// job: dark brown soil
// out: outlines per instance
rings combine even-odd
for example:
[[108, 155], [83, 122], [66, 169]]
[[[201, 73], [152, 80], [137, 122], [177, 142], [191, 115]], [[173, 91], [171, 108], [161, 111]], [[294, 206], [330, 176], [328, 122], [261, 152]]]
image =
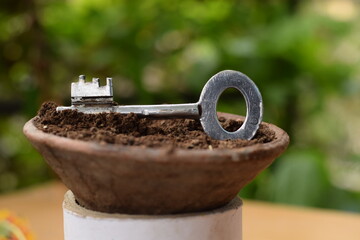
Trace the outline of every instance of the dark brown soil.
[[[34, 123], [37, 128], [45, 132], [59, 136], [88, 141], [96, 141], [105, 144], [116, 144], [132, 146], [157, 147], [163, 147], [189, 149], [214, 149], [239, 148], [256, 144], [266, 143], [272, 141], [275, 135], [267, 126], [261, 125], [255, 137], [251, 140], [214, 140], [207, 136], [203, 130], [199, 121], [190, 119], [160, 119], [140, 118], [136, 115], [131, 113], [126, 115], [114, 113], [86, 114], [70, 110], [59, 112], [55, 111], [57, 106], [54, 102], [46, 102], [42, 106]], [[219, 120], [227, 131], [236, 131], [243, 123], [239, 120], [227, 120], [220, 118]]]

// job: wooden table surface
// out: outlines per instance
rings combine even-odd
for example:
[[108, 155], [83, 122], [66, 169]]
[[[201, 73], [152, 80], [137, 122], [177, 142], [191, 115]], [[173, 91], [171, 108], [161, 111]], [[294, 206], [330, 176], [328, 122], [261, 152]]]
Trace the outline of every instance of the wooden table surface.
[[[243, 239], [248, 240], [306, 240], [310, 239], [343, 240], [360, 240], [360, 214], [354, 214], [335, 211], [295, 207], [245, 200], [243, 210]], [[33, 188], [6, 195], [0, 196], [0, 210], [5, 209], [27, 220], [32, 231], [36, 235], [38, 240], [63, 240], [62, 205], [62, 200], [66, 189], [60, 182], [55, 182]]]

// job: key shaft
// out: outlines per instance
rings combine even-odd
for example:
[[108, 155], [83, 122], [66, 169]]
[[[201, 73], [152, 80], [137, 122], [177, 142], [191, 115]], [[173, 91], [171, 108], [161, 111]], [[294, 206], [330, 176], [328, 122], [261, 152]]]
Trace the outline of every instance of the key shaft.
[[126, 114], [133, 113], [143, 117], [173, 118], [185, 118], [198, 119], [200, 118], [199, 109], [199, 103], [190, 103], [188, 104], [172, 104], [150, 105], [136, 105], [114, 106], [91, 106], [91, 107], [83, 105], [66, 107], [58, 107], [57, 109], [58, 111], [69, 110], [76, 110], [84, 113], [91, 114], [95, 114], [105, 112], [113, 112], [122, 114]]

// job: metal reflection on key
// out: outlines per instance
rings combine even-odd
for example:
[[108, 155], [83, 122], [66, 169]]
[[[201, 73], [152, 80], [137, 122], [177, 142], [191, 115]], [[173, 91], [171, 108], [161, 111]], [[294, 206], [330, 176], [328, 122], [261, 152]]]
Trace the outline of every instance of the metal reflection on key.
[[[56, 111], [68, 110], [70, 109], [85, 113], [94, 114], [104, 112], [112, 112], [124, 114], [134, 113], [140, 116], [162, 118], [185, 118], [200, 119], [201, 124], [206, 134], [213, 138], [218, 140], [235, 139], [244, 139], [251, 140], [256, 133], [262, 120], [263, 107], [261, 94], [253, 81], [243, 73], [231, 70], [225, 70], [214, 75], [205, 85], [201, 93], [198, 103], [176, 104], [148, 105], [128, 105], [124, 106], [114, 105], [113, 99], [112, 82], [112, 78], [107, 78], [107, 85], [100, 87], [98, 79], [94, 78], [92, 82], [85, 82], [85, 77], [81, 75], [78, 83], [72, 83], [71, 93], [72, 101], [72, 106], [68, 107], [58, 107]], [[234, 88], [240, 91], [245, 98], [247, 110], [245, 121], [239, 129], [233, 132], [226, 131], [221, 125], [217, 116], [216, 108], [219, 97], [227, 88]]]

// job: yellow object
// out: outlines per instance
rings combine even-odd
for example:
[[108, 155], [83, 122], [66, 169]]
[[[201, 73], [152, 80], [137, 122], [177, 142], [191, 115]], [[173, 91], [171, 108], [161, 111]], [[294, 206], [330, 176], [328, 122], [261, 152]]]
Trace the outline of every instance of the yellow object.
[[0, 240], [35, 240], [34, 236], [29, 230], [25, 221], [19, 218], [7, 210], [0, 210]]

